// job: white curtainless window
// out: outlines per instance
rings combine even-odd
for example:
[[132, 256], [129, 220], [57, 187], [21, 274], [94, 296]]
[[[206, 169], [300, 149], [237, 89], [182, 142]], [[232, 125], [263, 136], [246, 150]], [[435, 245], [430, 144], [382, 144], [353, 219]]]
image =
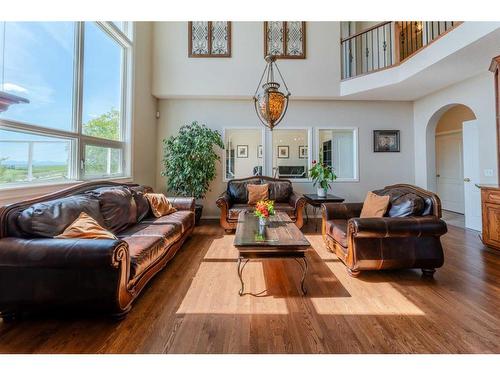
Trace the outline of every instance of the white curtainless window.
[[0, 188], [28, 184], [128, 176], [130, 172], [130, 83], [133, 44], [131, 39], [133, 24], [128, 22], [1, 22], [0, 27]]

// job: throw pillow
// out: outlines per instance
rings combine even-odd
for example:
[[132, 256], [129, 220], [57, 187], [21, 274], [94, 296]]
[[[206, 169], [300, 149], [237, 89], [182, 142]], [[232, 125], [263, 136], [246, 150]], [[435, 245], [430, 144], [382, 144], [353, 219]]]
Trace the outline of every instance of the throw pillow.
[[264, 184], [258, 185], [249, 184], [247, 185], [248, 195], [248, 204], [251, 205], [255, 205], [258, 201], [263, 200], [267, 200], [269, 197], [269, 186], [268, 184]]
[[368, 192], [364, 202], [360, 216], [362, 218], [383, 217], [387, 209], [389, 202], [390, 196], [380, 196], [375, 194], [371, 192]]
[[172, 205], [165, 195], [160, 193], [146, 193], [145, 196], [149, 203], [154, 216], [156, 217], [160, 217], [177, 211]]
[[90, 216], [84, 212], [81, 212], [78, 218], [64, 230], [64, 232], [54, 237], [58, 239], [69, 239], [73, 238], [88, 239], [117, 239], [115, 235], [105, 229], [94, 219]]

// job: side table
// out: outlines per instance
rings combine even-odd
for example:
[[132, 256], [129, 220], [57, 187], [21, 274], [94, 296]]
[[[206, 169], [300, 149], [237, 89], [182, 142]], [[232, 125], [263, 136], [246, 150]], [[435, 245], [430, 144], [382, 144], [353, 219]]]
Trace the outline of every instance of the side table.
[[[307, 204], [313, 206], [313, 216], [315, 217], [317, 213], [318, 208], [320, 207], [322, 203], [329, 203], [333, 202], [336, 203], [340, 203], [344, 202], [344, 198], [329, 194], [325, 197], [321, 197], [316, 194], [303, 194]], [[309, 222], [308, 210], [306, 204], [305, 208], [306, 216], [306, 222]], [[315, 231], [317, 231], [317, 220], [315, 226]]]

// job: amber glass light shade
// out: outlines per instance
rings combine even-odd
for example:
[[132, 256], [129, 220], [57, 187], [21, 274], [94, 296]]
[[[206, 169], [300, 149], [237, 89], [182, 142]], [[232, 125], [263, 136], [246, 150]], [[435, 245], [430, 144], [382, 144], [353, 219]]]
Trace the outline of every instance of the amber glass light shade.
[[283, 113], [285, 106], [286, 99], [284, 94], [280, 92], [274, 91], [268, 91], [258, 96], [258, 104], [260, 115], [268, 124], [273, 125], [279, 120]]
[[[253, 98], [257, 115], [262, 123], [271, 130], [283, 119], [287, 110], [289, 97], [291, 95], [275, 62], [277, 57], [273, 56], [266, 56], [267, 65], [262, 75]], [[276, 69], [286, 90], [286, 94], [280, 91], [280, 84], [274, 78], [274, 70]], [[266, 77], [265, 83], [261, 86], [264, 77]]]

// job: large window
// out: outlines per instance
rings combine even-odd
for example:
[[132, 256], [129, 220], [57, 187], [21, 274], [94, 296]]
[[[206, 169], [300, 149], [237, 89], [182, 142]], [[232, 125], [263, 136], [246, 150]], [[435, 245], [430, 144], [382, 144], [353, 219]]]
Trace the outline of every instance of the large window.
[[277, 129], [272, 131], [272, 160], [273, 176], [278, 178], [293, 179], [306, 179], [310, 176], [308, 171], [310, 166], [309, 153], [309, 129]]
[[318, 129], [318, 161], [322, 162], [332, 167], [336, 174], [338, 181], [356, 181], [358, 178], [357, 145], [357, 129], [353, 128], [333, 128], [329, 129]]
[[132, 47], [130, 23], [92, 22], [2, 22], [0, 26], [0, 93], [15, 95], [30, 102], [14, 104], [0, 114], [0, 188], [13, 184], [126, 176], [130, 174], [128, 141], [130, 132], [128, 111], [130, 98], [130, 71]]

